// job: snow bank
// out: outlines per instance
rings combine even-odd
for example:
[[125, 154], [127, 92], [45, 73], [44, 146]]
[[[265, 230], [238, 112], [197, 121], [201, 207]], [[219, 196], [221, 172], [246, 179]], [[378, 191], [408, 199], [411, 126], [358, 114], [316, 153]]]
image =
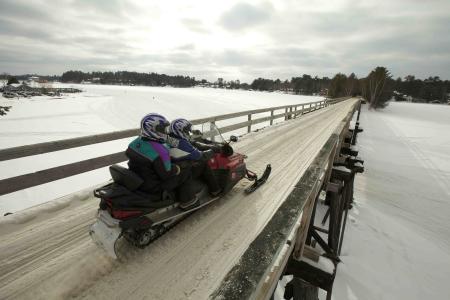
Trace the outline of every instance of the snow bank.
[[450, 106], [402, 103], [390, 103], [386, 109], [381, 111], [363, 111], [361, 115], [361, 125], [365, 129], [358, 139], [360, 155], [365, 161], [365, 173], [356, 177], [355, 188], [355, 204], [349, 215], [349, 220], [341, 258], [343, 262], [339, 264], [333, 291], [333, 299], [345, 300], [362, 299], [447, 299], [450, 294], [448, 282], [450, 275], [450, 134]]

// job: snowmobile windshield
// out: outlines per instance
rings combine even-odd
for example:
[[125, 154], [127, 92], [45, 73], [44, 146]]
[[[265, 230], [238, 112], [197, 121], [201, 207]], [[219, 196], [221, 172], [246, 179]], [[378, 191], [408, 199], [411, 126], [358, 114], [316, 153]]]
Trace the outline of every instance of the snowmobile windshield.
[[197, 127], [201, 128], [201, 137], [202, 139], [217, 143], [224, 143], [225, 141], [222, 136], [220, 131], [217, 126], [214, 123], [208, 122], [201, 124]]

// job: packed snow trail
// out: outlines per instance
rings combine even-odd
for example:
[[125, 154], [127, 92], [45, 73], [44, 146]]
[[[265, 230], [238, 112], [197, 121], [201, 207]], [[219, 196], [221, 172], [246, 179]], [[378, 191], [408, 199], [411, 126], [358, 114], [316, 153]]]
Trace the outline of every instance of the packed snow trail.
[[268, 182], [253, 194], [245, 195], [244, 190], [251, 182], [243, 180], [222, 199], [190, 216], [144, 250], [135, 249], [125, 243], [121, 244], [122, 261], [113, 261], [94, 245], [88, 235], [88, 226], [93, 222], [98, 200], [93, 198], [82, 201], [75, 201], [65, 208], [40, 215], [35, 219], [21, 224], [1, 224], [0, 231], [2, 237], [0, 244], [0, 296], [6, 299], [20, 298], [25, 299], [53, 299], [72, 297], [99, 299], [206, 299], [239, 258], [289, 193], [331, 134], [356, 102], [352, 99], [245, 136], [234, 147], [236, 151], [248, 155], [247, 167], [261, 173], [267, 163], [271, 163], [273, 170]]

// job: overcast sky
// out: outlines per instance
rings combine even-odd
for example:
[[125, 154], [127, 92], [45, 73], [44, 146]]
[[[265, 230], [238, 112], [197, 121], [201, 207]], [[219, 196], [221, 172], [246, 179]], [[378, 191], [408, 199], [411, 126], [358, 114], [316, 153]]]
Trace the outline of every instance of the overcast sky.
[[123, 70], [187, 75], [214, 80], [219, 77], [250, 82], [255, 77], [288, 79], [305, 74], [331, 77], [338, 72], [349, 73], [354, 72], [360, 77], [366, 76], [369, 71], [378, 65], [387, 67], [395, 77], [413, 74], [420, 78], [439, 76], [443, 79], [450, 79], [450, 0], [366, 0], [362, 1], [328, 0], [221, 1], [207, 0], [203, 1], [169, 0], [164, 1], [100, 0], [0, 0], [0, 73], [21, 74], [25, 73], [58, 74], [68, 70], [94, 71]]

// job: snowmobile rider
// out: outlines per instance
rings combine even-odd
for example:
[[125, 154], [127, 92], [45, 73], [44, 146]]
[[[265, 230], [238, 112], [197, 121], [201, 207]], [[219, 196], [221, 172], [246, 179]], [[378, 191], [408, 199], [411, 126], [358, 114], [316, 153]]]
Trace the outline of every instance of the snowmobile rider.
[[190, 171], [182, 170], [179, 166], [171, 161], [169, 151], [169, 146], [167, 143], [167, 128], [170, 124], [166, 118], [156, 113], [149, 113], [141, 120], [140, 129], [140, 136], [131, 142], [128, 147], [125, 154], [129, 159], [128, 163], [129, 169], [139, 175], [145, 181], [138, 189], [148, 194], [162, 195], [164, 190], [173, 190], [177, 189], [177, 199], [182, 203], [186, 203], [192, 200], [195, 196], [191, 191], [192, 178]]
[[192, 125], [188, 120], [181, 118], [172, 121], [169, 128], [169, 135], [168, 142], [171, 147], [170, 151], [171, 159], [180, 165], [182, 169], [186, 168], [186, 169], [190, 168], [192, 173], [192, 178], [202, 178], [207, 185], [211, 196], [215, 197], [221, 193], [221, 189], [211, 169], [208, 164], [208, 160], [214, 156], [214, 149], [208, 148], [204, 151], [201, 151], [194, 146], [190, 139], [190, 135], [192, 131]]

